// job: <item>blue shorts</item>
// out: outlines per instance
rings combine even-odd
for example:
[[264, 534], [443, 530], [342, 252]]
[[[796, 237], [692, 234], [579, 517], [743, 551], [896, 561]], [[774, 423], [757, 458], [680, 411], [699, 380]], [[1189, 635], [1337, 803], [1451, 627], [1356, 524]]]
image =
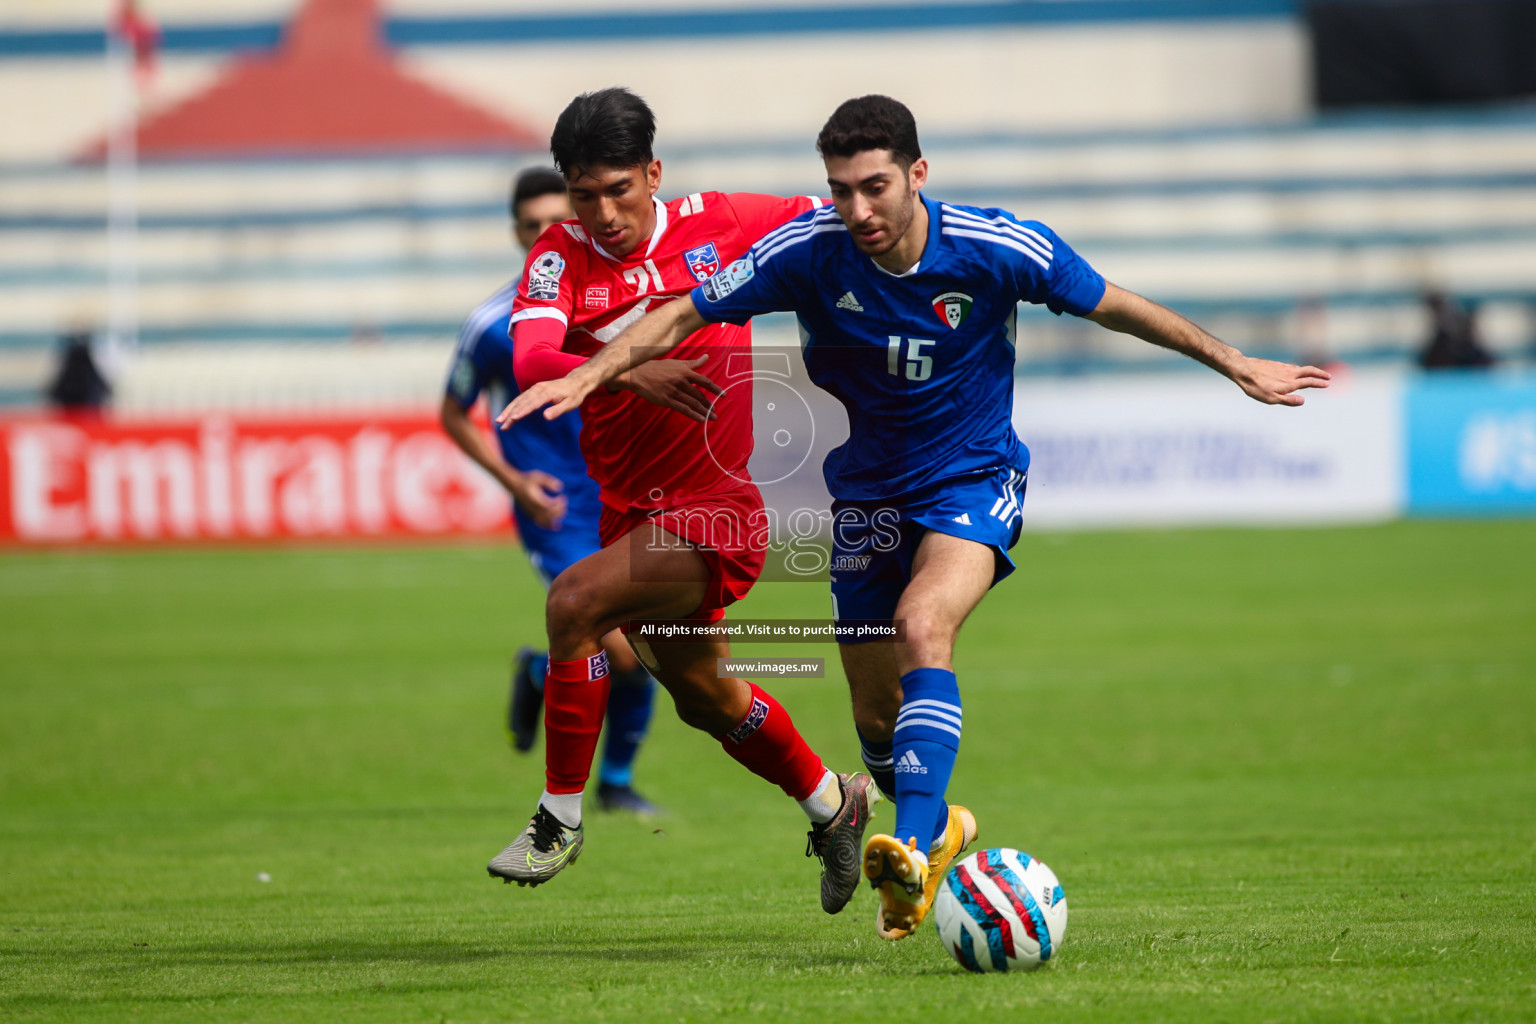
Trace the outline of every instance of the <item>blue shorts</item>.
[[994, 585], [1014, 571], [1015, 565], [1007, 553], [1019, 539], [1028, 463], [1026, 453], [1023, 467], [1002, 468], [990, 473], [951, 480], [916, 496], [904, 496], [900, 504], [886, 501], [833, 502], [833, 551], [830, 575], [834, 620], [892, 620], [903, 591], [910, 581], [913, 562], [922, 537], [930, 530], [984, 544], [993, 550], [995, 557]]
[[518, 510], [513, 511], [520, 539], [530, 561], [546, 588], [564, 571], [576, 562], [600, 550], [601, 546], [597, 522], [588, 522], [567, 518], [558, 530], [548, 530], [536, 525]]

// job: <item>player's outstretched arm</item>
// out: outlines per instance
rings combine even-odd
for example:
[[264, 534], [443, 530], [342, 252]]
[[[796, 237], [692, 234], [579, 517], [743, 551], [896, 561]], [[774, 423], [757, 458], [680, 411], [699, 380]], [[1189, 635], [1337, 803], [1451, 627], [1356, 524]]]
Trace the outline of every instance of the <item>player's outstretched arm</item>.
[[468, 414], [451, 395], [445, 395], [440, 408], [440, 421], [445, 431], [460, 449], [501, 484], [536, 524], [547, 529], [557, 529], [566, 511], [567, 505], [562, 482], [551, 475], [537, 470], [522, 472], [506, 463], [492, 448], [482, 429], [475, 426]]
[[705, 323], [695, 308], [690, 296], [683, 296], [648, 313], [605, 346], [603, 350], [562, 378], [538, 383], [523, 391], [497, 418], [497, 423], [503, 427], [543, 407], [545, 419], [552, 419], [578, 408], [591, 392], [615, 380], [638, 365], [668, 352]]
[[1102, 326], [1190, 356], [1234, 381], [1249, 396], [1264, 403], [1297, 406], [1304, 404], [1300, 390], [1327, 387], [1331, 377], [1322, 369], [1248, 357], [1173, 311], [1143, 297], [1106, 282], [1106, 292], [1097, 307], [1086, 317]]

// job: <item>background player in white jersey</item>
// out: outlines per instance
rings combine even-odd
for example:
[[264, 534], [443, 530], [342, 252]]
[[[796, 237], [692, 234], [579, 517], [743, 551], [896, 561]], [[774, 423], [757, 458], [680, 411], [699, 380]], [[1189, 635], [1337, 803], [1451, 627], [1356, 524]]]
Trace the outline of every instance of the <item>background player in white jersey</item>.
[[[497, 410], [518, 393], [509, 324], [516, 286], [515, 278], [478, 307], [465, 322], [454, 354], [440, 414], [444, 429], [460, 448], [499, 481], [514, 499], [513, 513], [523, 547], [545, 585], [571, 564], [600, 549], [598, 485], [588, 475], [579, 447], [580, 417], [562, 423], [528, 422], [497, 434], [499, 454], [468, 416], [482, 391], [487, 391], [490, 405]], [[633, 787], [633, 765], [650, 722], [656, 685], [617, 630], [603, 639], [612, 674], [606, 714], [606, 733], [596, 793], [601, 808], [648, 814], [658, 810]], [[514, 235], [524, 257], [547, 228], [573, 217], [563, 178], [553, 168], [533, 167], [518, 174], [509, 203]], [[535, 743], [548, 661], [547, 651], [524, 647], [515, 659], [507, 723], [515, 748], [523, 753]]]
[[1012, 429], [1013, 332], [1018, 301], [1041, 303], [1189, 355], [1225, 375], [1261, 403], [1301, 405], [1301, 389], [1327, 386], [1325, 371], [1245, 357], [1176, 313], [1107, 282], [1047, 227], [1003, 211], [947, 205], [920, 195], [928, 174], [910, 111], [887, 96], [865, 96], [839, 106], [818, 136], [836, 211], [816, 210], [762, 237], [743, 258], [681, 300], [648, 315], [576, 374], [520, 401], [523, 408], [551, 402], [547, 416], [570, 410], [593, 387], [714, 322], [738, 323], [769, 310], [794, 310], [806, 335], [805, 362], [811, 379], [844, 402], [851, 438], [828, 457], [824, 470], [833, 499], [833, 614], [841, 620], [904, 619], [905, 641], [894, 645], [843, 643], [841, 651], [866, 764], [882, 789], [896, 797], [895, 833], [872, 836], [865, 845], [863, 873], [882, 893], [877, 929], [884, 938], [904, 938], [923, 920], [950, 860], [976, 836], [974, 817], [943, 800], [961, 736], [962, 712], [951, 656], [959, 628], [989, 588], [1015, 568], [1007, 552], [1017, 540], [1029, 456]]

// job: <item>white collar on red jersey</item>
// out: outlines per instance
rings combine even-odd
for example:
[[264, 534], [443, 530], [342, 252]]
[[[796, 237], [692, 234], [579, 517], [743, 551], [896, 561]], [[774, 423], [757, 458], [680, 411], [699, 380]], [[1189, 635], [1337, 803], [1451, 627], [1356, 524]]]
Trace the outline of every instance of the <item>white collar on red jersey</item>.
[[[646, 258], [652, 254], [667, 230], [668, 224], [668, 212], [665, 204], [653, 196], [653, 202], [656, 214], [656, 223], [645, 253]], [[577, 237], [588, 242], [597, 253], [612, 262], [619, 263], [623, 262], [623, 258], [615, 256], [604, 249], [582, 231]]]

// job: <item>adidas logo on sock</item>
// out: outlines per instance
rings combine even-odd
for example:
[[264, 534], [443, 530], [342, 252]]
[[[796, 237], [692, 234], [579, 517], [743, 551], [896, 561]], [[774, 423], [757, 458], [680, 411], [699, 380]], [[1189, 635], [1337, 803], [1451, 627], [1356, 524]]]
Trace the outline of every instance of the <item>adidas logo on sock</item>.
[[968, 512], [960, 514], [962, 515], [955, 517], [954, 516], [952, 521], [964, 525], [973, 525], [969, 517]]
[[843, 295], [836, 303], [837, 308], [844, 309], [856, 312], [864, 312], [864, 307], [860, 305], [851, 290]]
[[914, 751], [909, 749], [897, 760], [894, 771], [898, 773], [926, 774], [929, 770], [921, 764]]

